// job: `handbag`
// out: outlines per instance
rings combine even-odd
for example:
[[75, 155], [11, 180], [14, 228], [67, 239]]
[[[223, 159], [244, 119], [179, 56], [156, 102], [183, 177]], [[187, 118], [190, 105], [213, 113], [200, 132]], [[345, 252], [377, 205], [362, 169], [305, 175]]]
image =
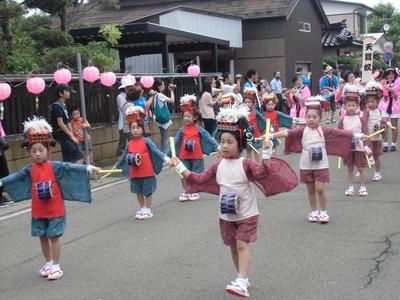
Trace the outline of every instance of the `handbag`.
[[161, 109], [158, 102], [158, 93], [155, 97], [155, 103], [154, 114], [156, 122], [157, 122], [160, 124], [164, 124], [170, 121], [171, 117], [170, 110], [169, 112], [168, 106], [165, 102]]

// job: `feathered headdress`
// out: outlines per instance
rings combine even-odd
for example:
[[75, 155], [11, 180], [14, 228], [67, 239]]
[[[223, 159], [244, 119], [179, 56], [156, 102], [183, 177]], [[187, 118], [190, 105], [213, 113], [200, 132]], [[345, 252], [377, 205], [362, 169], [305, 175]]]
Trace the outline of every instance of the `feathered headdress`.
[[125, 112], [127, 122], [130, 123], [136, 122], [144, 119], [144, 111], [142, 107], [138, 106], [131, 106], [130, 108], [129, 106]]
[[307, 99], [305, 102], [306, 109], [317, 109], [322, 110], [322, 102], [325, 101], [324, 97], [320, 96], [322, 95], [318, 95], [316, 96], [312, 96], [308, 98]]
[[33, 116], [33, 118], [28, 120], [23, 123], [24, 127], [24, 132], [26, 136], [28, 143], [28, 145], [32, 145], [36, 143], [44, 143], [49, 144], [51, 140], [51, 138], [52, 128], [44, 118]]
[[247, 121], [248, 120], [249, 110], [248, 106], [244, 104], [240, 103], [229, 106], [231, 107], [222, 108], [217, 116], [217, 120], [218, 128], [219, 130], [230, 131], [235, 131], [239, 130], [238, 124], [240, 119], [244, 117]]
[[222, 105], [226, 105], [233, 104], [235, 102], [235, 98], [233, 94], [231, 93], [227, 94], [226, 94], [222, 96], [220, 100]]
[[194, 94], [190, 95], [186, 94], [180, 98], [180, 109], [182, 113], [188, 111], [194, 111], [195, 109], [195, 104], [193, 104], [197, 101], [197, 97]]
[[256, 95], [254, 90], [252, 89], [247, 89], [249, 88], [245, 89], [244, 88], [243, 95], [243, 99], [246, 99], [247, 98], [251, 100], [253, 104], [255, 103]]
[[366, 97], [367, 96], [377, 96], [379, 97], [381, 95], [383, 88], [381, 84], [380, 83], [373, 80], [370, 80], [365, 86]]
[[359, 88], [355, 85], [350, 84], [346, 84], [344, 88], [344, 94], [345, 102], [348, 100], [356, 101], [358, 103], [360, 99], [360, 92]]
[[278, 101], [277, 100], [275, 93], [268, 93], [263, 96], [263, 105], [265, 105], [269, 102], [274, 102], [274, 104], [277, 104]]

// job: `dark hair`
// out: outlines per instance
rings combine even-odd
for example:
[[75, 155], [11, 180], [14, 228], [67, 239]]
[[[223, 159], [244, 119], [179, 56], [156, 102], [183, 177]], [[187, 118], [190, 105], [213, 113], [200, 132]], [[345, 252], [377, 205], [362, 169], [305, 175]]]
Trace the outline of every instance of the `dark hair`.
[[398, 76], [398, 74], [395, 68], [393, 67], [388, 67], [390, 68], [386, 68], [383, 74], [383, 76], [386, 80], [387, 75], [390, 75], [388, 74], [393, 73], [395, 76], [395, 80]]
[[129, 88], [127, 92], [126, 97], [127, 100], [132, 102], [140, 98], [142, 94], [143, 90], [141, 84], [139, 84], [137, 83]]
[[247, 147], [246, 132], [247, 128], [248, 130], [248, 122], [246, 118], [240, 118], [238, 121], [238, 127], [243, 130], [242, 135], [242, 139], [240, 139], [240, 133], [241, 132], [237, 131], [219, 130], [219, 142], [221, 139], [221, 137], [223, 133], [230, 133], [236, 140], [238, 144], [239, 148], [239, 152], [241, 152]]
[[207, 92], [211, 94], [212, 92], [212, 80], [214, 80], [210, 77], [207, 77], [204, 82], [203, 85], [201, 94], [204, 94], [202, 93]]
[[256, 75], [257, 72], [255, 68], [252, 68], [248, 70], [246, 74], [247, 79], [249, 79], [252, 77], [250, 76]]
[[[48, 148], [52, 147], [54, 148], [56, 145], [57, 144], [56, 141], [52, 140], [51, 139], [49, 143], [41, 143], [46, 149], [50, 149]], [[31, 146], [31, 145], [27, 139], [21, 143], [21, 148], [26, 148], [24, 149], [30, 150]]]
[[301, 78], [297, 76], [293, 76], [295, 77], [292, 77], [292, 83], [294, 84], [297, 80], [301, 80]]
[[76, 105], [74, 107], [73, 105], [70, 109], [70, 114], [71, 114], [75, 111], [80, 111], [79, 107]]
[[276, 74], [276, 73], [280, 72], [279, 73], [281, 72], [279, 70], [275, 70], [277, 71], [274, 71], [273, 75], [275, 78]]
[[297, 67], [296, 70], [297, 73], [301, 73], [303, 70], [303, 68], [299, 67]]
[[159, 79], [155, 79], [153, 86], [153, 89], [158, 92], [160, 92], [160, 91], [159, 87], [164, 83], [163, 80], [162, 80], [158, 78]]
[[345, 82], [348, 82], [348, 78], [351, 74], [356, 75], [351, 71], [347, 71], [342, 75], [344, 76], [342, 76]]
[[130, 130], [133, 123], [137, 123], [138, 126], [142, 128], [143, 133], [142, 136], [147, 136], [147, 134], [145, 130], [144, 124], [144, 120], [140, 120], [138, 121], [129, 123], [129, 128]]
[[224, 81], [229, 78], [230, 74], [229, 72], [224, 72], [222, 76]]

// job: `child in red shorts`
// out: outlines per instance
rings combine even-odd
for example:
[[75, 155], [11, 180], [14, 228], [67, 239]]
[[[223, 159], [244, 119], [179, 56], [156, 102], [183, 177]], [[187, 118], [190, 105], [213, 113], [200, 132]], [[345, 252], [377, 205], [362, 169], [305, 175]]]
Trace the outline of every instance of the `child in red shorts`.
[[[329, 128], [322, 128], [320, 124], [322, 117], [322, 107], [321, 102], [325, 100], [320, 96], [307, 98], [306, 104], [306, 126], [289, 130], [285, 130], [272, 134], [270, 138], [286, 137], [284, 154], [301, 153], [300, 164], [300, 182], [306, 184], [308, 193], [309, 204], [312, 211], [306, 218], [311, 222], [328, 223], [330, 219], [327, 213], [327, 200], [325, 192], [325, 184], [329, 182], [329, 165], [327, 155], [331, 155], [346, 156], [350, 149], [353, 136], [353, 132]], [[362, 138], [361, 134], [356, 135], [357, 138]], [[319, 209], [318, 211], [317, 199], [319, 203]]]
[[61, 250], [60, 238], [64, 233], [66, 221], [65, 216], [64, 200], [72, 200], [91, 203], [91, 197], [88, 173], [101, 171], [97, 167], [47, 160], [52, 144], [51, 137], [52, 127], [44, 119], [35, 118], [24, 123], [24, 131], [28, 140], [23, 145], [28, 150], [33, 162], [19, 171], [1, 179], [0, 184], [15, 202], [32, 199], [32, 236], [39, 236], [42, 252], [47, 263], [38, 271], [40, 275], [51, 280], [61, 279], [63, 273], [59, 265]]
[[297, 177], [294, 171], [283, 161], [276, 158], [271, 158], [271, 145], [270, 141], [264, 141], [262, 153], [262, 163], [241, 157], [241, 153], [246, 147], [246, 135], [248, 110], [246, 105], [233, 105], [229, 108], [222, 108], [217, 118], [220, 137], [220, 152], [223, 158], [214, 163], [205, 171], [199, 174], [187, 170], [183, 163], [176, 158], [171, 159], [176, 168], [186, 179], [186, 188], [194, 192], [206, 192], [220, 195], [220, 205], [219, 220], [221, 236], [224, 243], [230, 247], [232, 258], [238, 274], [237, 278], [226, 286], [226, 291], [234, 295], [245, 297], [249, 297], [248, 289], [249, 285], [248, 277], [251, 259], [249, 244], [257, 239], [258, 211], [255, 193], [250, 183], [252, 182], [260, 188], [266, 197], [272, 195], [292, 190], [297, 184]]

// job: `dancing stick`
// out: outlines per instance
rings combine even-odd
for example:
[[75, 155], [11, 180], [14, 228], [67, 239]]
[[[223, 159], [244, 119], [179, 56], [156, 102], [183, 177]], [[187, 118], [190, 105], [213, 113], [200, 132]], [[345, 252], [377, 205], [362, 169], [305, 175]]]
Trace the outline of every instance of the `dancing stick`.
[[259, 154], [259, 152], [253, 145], [249, 144], [250, 147], [258, 154]]
[[338, 169], [341, 169], [342, 159], [343, 158], [339, 156], [338, 159]]
[[[169, 140], [170, 144], [171, 154], [172, 158], [176, 157], [175, 145], [174, 141], [174, 137], [170, 137]], [[175, 169], [176, 173], [180, 176], [181, 179], [183, 179], [183, 175]]]
[[266, 130], [265, 137], [265, 141], [269, 141], [270, 133], [270, 129], [271, 121], [268, 117], [266, 120]]
[[383, 133], [383, 131], [384, 133], [386, 129], [382, 129], [377, 131], [369, 135], [366, 135], [364, 139], [368, 139], [375, 136]]
[[367, 161], [368, 167], [369, 168], [371, 168], [371, 163], [367, 154], [368, 153], [365, 153], [365, 157]]
[[[108, 173], [100, 177], [100, 179], [103, 179], [107, 177], [113, 173], [111, 172]], [[116, 169], [116, 165], [115, 165], [110, 169], [112, 170]]]
[[[110, 169], [108, 170], [101, 170], [100, 169], [99, 174], [106, 174], [108, 176], [109, 174], [122, 173], [122, 169]], [[104, 176], [102, 177], [100, 178], [102, 178], [106, 177]]]

